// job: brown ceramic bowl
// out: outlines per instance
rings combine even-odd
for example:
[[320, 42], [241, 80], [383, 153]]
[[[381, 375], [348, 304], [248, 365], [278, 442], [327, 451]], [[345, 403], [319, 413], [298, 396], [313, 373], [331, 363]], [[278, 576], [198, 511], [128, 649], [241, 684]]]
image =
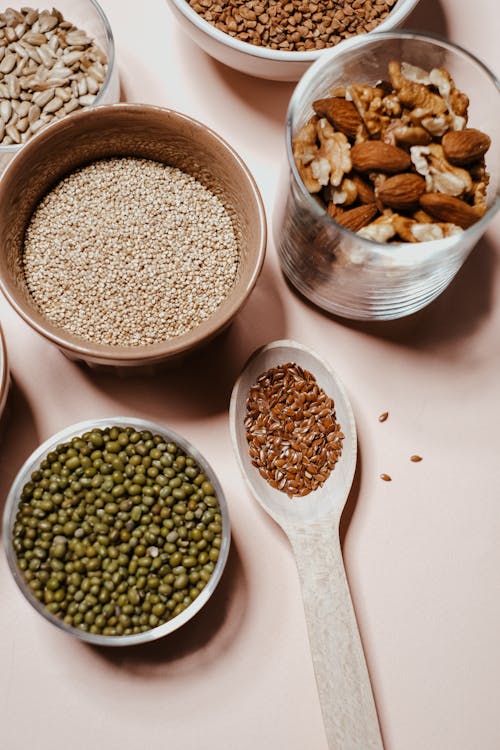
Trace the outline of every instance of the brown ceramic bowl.
[[[149, 105], [115, 104], [81, 112], [50, 125], [29, 141], [9, 165], [0, 182], [0, 287], [11, 304], [30, 326], [55, 344], [70, 358], [84, 361], [91, 365], [134, 366], [153, 365], [179, 356], [210, 340], [228, 326], [251, 292], [257, 280], [264, 260], [266, 243], [266, 220], [262, 200], [252, 175], [235, 151], [217, 134], [199, 122], [173, 111]], [[181, 169], [195, 177], [218, 196], [231, 214], [240, 252], [240, 262], [236, 282], [228, 297], [208, 319], [186, 334], [152, 345], [133, 347], [119, 347], [90, 342], [53, 325], [37, 309], [30, 298], [23, 275], [22, 260], [24, 233], [33, 211], [41, 198], [66, 174], [94, 160], [114, 156], [132, 156], [159, 161]]]
[[9, 389], [10, 379], [9, 370], [6, 347], [1, 326], [0, 329], [0, 418], [4, 410], [6, 403]]

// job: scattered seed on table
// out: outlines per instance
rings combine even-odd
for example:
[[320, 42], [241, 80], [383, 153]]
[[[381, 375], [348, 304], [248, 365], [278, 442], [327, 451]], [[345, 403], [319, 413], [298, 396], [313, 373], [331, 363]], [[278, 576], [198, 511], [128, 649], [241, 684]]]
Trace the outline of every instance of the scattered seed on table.
[[306, 495], [322, 486], [334, 468], [342, 452], [342, 441], [344, 436], [336, 419], [334, 402], [318, 384], [314, 376], [296, 364], [290, 362], [265, 371], [250, 389], [246, 404], [246, 414], [244, 422], [251, 460], [261, 475], [272, 487], [285, 493], [290, 497]]
[[411, 461], [414, 462], [419, 462], [423, 460], [421, 456], [417, 455], [412, 455], [410, 458]]
[[391, 476], [385, 473], [381, 473], [383, 474], [380, 474], [380, 478], [384, 481], [388, 482], [393, 480], [392, 479]]
[[378, 420], [380, 423], [384, 422], [388, 419], [389, 415], [389, 412], [386, 411], [379, 415]]
[[210, 317], [226, 298], [235, 282], [239, 259], [238, 246], [229, 212], [217, 197], [192, 176], [176, 168], [150, 160], [124, 157], [97, 161], [74, 172], [60, 181], [42, 200], [35, 210], [25, 234], [23, 262], [27, 287], [40, 312], [55, 325], [85, 339], [109, 345], [131, 347], [156, 343], [184, 334]]

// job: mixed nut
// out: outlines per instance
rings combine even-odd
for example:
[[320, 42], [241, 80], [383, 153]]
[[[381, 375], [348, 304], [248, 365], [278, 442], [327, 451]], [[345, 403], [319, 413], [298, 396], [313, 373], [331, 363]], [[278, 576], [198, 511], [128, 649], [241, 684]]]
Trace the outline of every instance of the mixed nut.
[[107, 72], [108, 61], [106, 53], [82, 30], [77, 28], [56, 9], [39, 11], [25, 6], [20, 11], [8, 7], [0, 16], [0, 145], [12, 145], [24, 143], [30, 136], [55, 119], [92, 105], [104, 82]]
[[305, 187], [325, 206], [328, 213], [337, 223], [363, 237], [379, 242], [397, 241], [418, 242], [439, 239], [463, 232], [486, 213], [486, 195], [488, 180], [484, 156], [490, 145], [489, 135], [467, 126], [468, 97], [457, 89], [448, 71], [438, 67], [428, 72], [403, 62], [391, 61], [388, 67], [389, 81], [382, 81], [374, 86], [357, 83], [334, 89], [331, 96], [313, 101], [314, 114], [299, 132], [293, 142], [294, 160]]

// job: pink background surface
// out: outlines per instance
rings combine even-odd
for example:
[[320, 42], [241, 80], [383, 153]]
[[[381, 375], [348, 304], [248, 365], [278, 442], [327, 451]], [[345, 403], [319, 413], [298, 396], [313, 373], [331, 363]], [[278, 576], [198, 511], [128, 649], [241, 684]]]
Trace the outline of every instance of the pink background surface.
[[[231, 386], [246, 357], [259, 345], [277, 338], [291, 337], [317, 348], [341, 374], [351, 396], [359, 431], [360, 461], [342, 527], [344, 557], [388, 750], [498, 750], [500, 746], [500, 504], [499, 420], [500, 414], [500, 221], [498, 216], [450, 288], [431, 307], [407, 320], [377, 326], [355, 325], [326, 317], [297, 298], [282, 280], [272, 240], [261, 278], [250, 300], [226, 336], [175, 371], [153, 377], [120, 379], [78, 367], [30, 330], [1, 299], [0, 315], [6, 336], [13, 381], [0, 447], [0, 505], [21, 463], [38, 443], [65, 426], [82, 419], [120, 414], [147, 417], [170, 425], [194, 442], [214, 466], [226, 492], [233, 524], [233, 543], [227, 568], [216, 594], [202, 612], [181, 631], [145, 648], [109, 650], [91, 648], [54, 629], [32, 610], [15, 587], [2, 554], [0, 561], [0, 746], [6, 750], [106, 748], [112, 750], [147, 748], [250, 750], [326, 750], [294, 559], [285, 536], [249, 496], [230, 449], [227, 409]], [[247, 78], [209, 59], [178, 30], [163, 0], [147, 0], [133, 8], [121, 0], [101, 0], [114, 31], [124, 99], [168, 106], [200, 119], [226, 137], [247, 162], [260, 186], [270, 220], [283, 144], [283, 121], [293, 86]], [[495, 71], [500, 71], [497, 0], [423, 0], [406, 25], [438, 32], [478, 53]], [[425, 457], [419, 465], [408, 461], [413, 452]], [[381, 425], [376, 417], [388, 409], [389, 420]], [[381, 471], [393, 476], [390, 484], [378, 479]]]

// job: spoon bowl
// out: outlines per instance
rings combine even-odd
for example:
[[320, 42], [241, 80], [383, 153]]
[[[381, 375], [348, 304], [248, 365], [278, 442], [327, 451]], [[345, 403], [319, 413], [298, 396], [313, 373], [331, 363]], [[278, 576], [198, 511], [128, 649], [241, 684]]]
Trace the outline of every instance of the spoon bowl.
[[[383, 746], [368, 672], [343, 564], [339, 533], [340, 518], [349, 494], [356, 466], [357, 444], [355, 421], [348, 397], [340, 379], [324, 360], [308, 348], [296, 342], [285, 340], [271, 343], [258, 350], [250, 357], [233, 389], [230, 407], [230, 422], [232, 442], [241, 471], [253, 495], [274, 520], [283, 528], [292, 546], [299, 574], [311, 651], [329, 750], [381, 750]], [[251, 462], [244, 423], [248, 393], [260, 375], [268, 369], [292, 362], [313, 374], [318, 384], [334, 402], [337, 421], [344, 435], [342, 451], [333, 471], [320, 488], [303, 497], [290, 498], [285, 493], [271, 487]]]
[[[238, 461], [244, 477], [254, 496], [277, 523], [281, 525], [298, 521], [314, 521], [330, 513], [339, 519], [346, 502], [355, 472], [357, 453], [357, 439], [354, 415], [343, 384], [326, 362], [305, 346], [292, 341], [276, 341], [259, 349], [251, 356], [234, 387], [230, 406], [232, 437]], [[271, 487], [251, 463], [243, 422], [245, 417], [248, 392], [259, 376], [268, 369], [282, 365], [289, 362], [294, 362], [314, 375], [320, 387], [334, 400], [337, 419], [345, 436], [342, 442], [342, 453], [334, 469], [322, 487], [299, 499], [292, 500], [284, 493]]]

